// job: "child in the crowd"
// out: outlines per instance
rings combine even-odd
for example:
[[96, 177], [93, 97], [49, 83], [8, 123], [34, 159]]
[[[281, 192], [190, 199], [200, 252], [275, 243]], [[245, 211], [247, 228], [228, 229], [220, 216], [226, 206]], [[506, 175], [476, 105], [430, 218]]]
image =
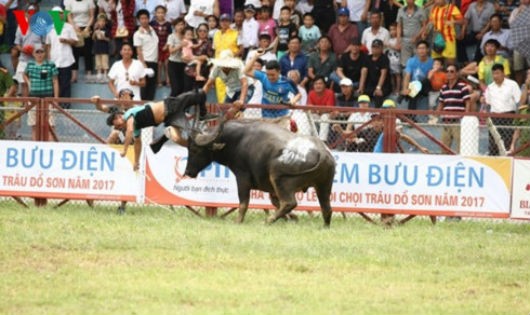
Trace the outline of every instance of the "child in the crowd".
[[190, 63], [194, 60], [193, 49], [199, 46], [199, 44], [195, 44], [193, 43], [194, 35], [194, 29], [190, 27], [186, 27], [184, 30], [183, 34], [182, 45], [182, 60], [186, 63]]
[[394, 91], [393, 93], [397, 95], [401, 89], [401, 72], [400, 55], [400, 51], [397, 38], [397, 23], [393, 23], [389, 26], [390, 38], [388, 44], [387, 56], [390, 62], [390, 66], [391, 80]]
[[271, 17], [271, 9], [269, 6], [263, 5], [261, 8], [260, 13], [260, 17], [258, 21], [259, 25], [259, 31], [258, 29], [259, 34], [267, 33], [272, 38], [270, 39], [274, 41], [276, 37], [276, 24], [275, 20]]
[[169, 78], [167, 74], [169, 52], [166, 46], [168, 36], [171, 34], [171, 25], [166, 19], [167, 8], [159, 4], [155, 9], [155, 17], [150, 23], [151, 27], [153, 28], [159, 39], [158, 44], [158, 86], [165, 84], [169, 85]]
[[[446, 74], [444, 70], [444, 64], [443, 59], [439, 58], [433, 59], [433, 67], [428, 74], [428, 78], [430, 82], [431, 88], [429, 94], [429, 109], [435, 109], [438, 104], [438, 100], [442, 86], [447, 83]], [[429, 121], [431, 123], [435, 123], [438, 119], [436, 117], [432, 116]]]
[[277, 50], [277, 54], [278, 60], [287, 52], [288, 48], [288, 43], [290, 38], [298, 36], [298, 31], [297, 27], [291, 20], [291, 10], [288, 6], [281, 7], [280, 15], [280, 19], [279, 24], [277, 28], [278, 42]]
[[244, 10], [245, 20], [243, 21], [242, 30], [242, 43], [245, 50], [244, 56], [247, 56], [249, 50], [258, 46], [258, 33], [259, 25], [254, 16], [256, 11], [254, 6], [252, 4], [244, 6]]
[[291, 10], [291, 16], [290, 18], [293, 23], [298, 27], [302, 24], [302, 15], [296, 8], [296, 1], [294, 0], [284, 0], [284, 6], [286, 6], [290, 8]]
[[320, 28], [315, 25], [314, 16], [310, 13], [305, 13], [303, 19], [303, 25], [299, 29], [299, 36], [302, 41], [302, 52], [305, 54], [309, 54], [314, 51], [318, 40], [321, 36]]
[[104, 13], [100, 13], [97, 18], [92, 36], [93, 42], [93, 47], [95, 58], [95, 69], [97, 72], [96, 83], [104, 83], [108, 82], [107, 74], [109, 67], [109, 43], [111, 34], [109, 29], [106, 15]]
[[217, 17], [214, 15], [210, 15], [207, 17], [206, 18], [209, 29], [208, 37], [211, 43], [212, 41], [213, 43], [213, 39], [216, 32], [218, 31], [219, 27], [219, 22], [218, 17]]

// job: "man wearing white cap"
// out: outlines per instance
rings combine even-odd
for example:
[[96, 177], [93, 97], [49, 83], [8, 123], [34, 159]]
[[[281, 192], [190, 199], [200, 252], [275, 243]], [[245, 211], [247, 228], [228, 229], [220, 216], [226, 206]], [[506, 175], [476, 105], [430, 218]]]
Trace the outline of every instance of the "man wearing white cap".
[[[33, 50], [33, 56], [35, 60], [29, 61], [23, 76], [24, 76], [24, 80], [29, 89], [29, 96], [34, 97], [52, 97], [56, 98], [59, 96], [58, 73], [54, 63], [46, 60], [45, 55], [45, 50], [43, 44], [35, 44]], [[32, 127], [32, 139], [36, 141], [37, 137], [35, 106], [28, 114], [28, 126]], [[54, 119], [51, 111], [48, 119], [50, 127], [54, 127]]]
[[236, 111], [241, 109], [243, 105], [252, 95], [248, 93], [248, 82], [243, 72], [244, 65], [240, 59], [234, 57], [231, 50], [224, 50], [220, 53], [220, 57], [213, 60], [214, 66], [211, 71], [208, 80], [204, 86], [203, 89], [207, 95], [210, 88], [214, 85], [216, 78], [222, 80], [226, 87], [226, 96], [223, 103], [233, 103]]
[[[55, 27], [46, 35], [46, 48], [50, 61], [54, 62], [58, 70], [59, 90], [59, 97], [71, 98], [71, 92], [72, 67], [75, 62], [73, 51], [73, 47], [78, 41], [74, 27], [69, 23], [64, 22], [61, 31], [58, 33]], [[59, 18], [64, 21], [64, 17], [63, 8], [56, 6], [50, 11], [59, 12]], [[60, 105], [64, 108], [70, 108], [70, 103], [63, 103]]]

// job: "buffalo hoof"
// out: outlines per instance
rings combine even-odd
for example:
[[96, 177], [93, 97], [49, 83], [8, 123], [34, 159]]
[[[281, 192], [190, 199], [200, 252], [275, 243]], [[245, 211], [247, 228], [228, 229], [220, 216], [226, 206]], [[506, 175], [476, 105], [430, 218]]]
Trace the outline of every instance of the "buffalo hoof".
[[118, 215], [122, 215], [125, 214], [125, 207], [123, 206], [119, 206], [117, 210]]

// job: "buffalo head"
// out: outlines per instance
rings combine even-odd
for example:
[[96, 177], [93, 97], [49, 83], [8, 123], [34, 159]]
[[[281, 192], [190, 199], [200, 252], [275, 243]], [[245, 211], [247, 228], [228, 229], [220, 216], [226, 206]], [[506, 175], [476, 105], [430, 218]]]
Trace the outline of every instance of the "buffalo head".
[[194, 178], [213, 161], [213, 155], [214, 151], [222, 149], [225, 144], [215, 143], [221, 133], [224, 122], [220, 122], [214, 129], [207, 133], [200, 133], [196, 132], [192, 134], [188, 143], [188, 158], [185, 171], [185, 175]]

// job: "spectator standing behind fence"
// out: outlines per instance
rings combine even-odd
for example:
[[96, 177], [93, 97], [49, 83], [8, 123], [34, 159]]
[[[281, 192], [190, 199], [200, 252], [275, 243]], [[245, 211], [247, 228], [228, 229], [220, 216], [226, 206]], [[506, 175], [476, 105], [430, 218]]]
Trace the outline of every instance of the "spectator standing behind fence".
[[167, 40], [172, 31], [171, 24], [167, 21], [166, 16], [167, 11], [166, 7], [162, 5], [158, 5], [155, 9], [155, 18], [149, 23], [154, 30], [159, 40], [158, 45], [158, 75], [157, 80], [158, 86], [166, 85], [170, 85], [169, 81], [168, 70], [168, 62], [169, 52], [166, 46]]
[[277, 26], [277, 35], [278, 39], [277, 46], [277, 56], [279, 60], [287, 51], [290, 38], [298, 36], [298, 27], [291, 20], [291, 9], [285, 6], [281, 8], [280, 14], [280, 18], [279, 22]]
[[321, 76], [325, 78], [327, 84], [333, 87], [334, 82], [330, 80], [331, 75], [337, 67], [337, 59], [335, 54], [332, 49], [331, 42], [330, 38], [326, 36], [322, 36], [318, 42], [317, 50], [309, 56], [308, 63], [308, 79], [311, 80], [318, 76]]
[[132, 43], [132, 39], [136, 26], [136, 20], [134, 16], [135, 6], [135, 0], [110, 0], [109, 5], [111, 13], [110, 19], [112, 23], [111, 30], [111, 38], [114, 40], [115, 50], [113, 54], [117, 57], [121, 50], [122, 44], [125, 42]]
[[408, 60], [404, 71], [402, 95], [407, 97], [411, 92], [408, 84], [413, 81], [418, 81], [422, 83], [422, 90], [413, 98], [409, 100], [409, 110], [427, 110], [429, 105], [428, 94], [429, 79], [428, 75], [433, 66], [433, 59], [429, 55], [429, 47], [427, 42], [422, 40], [416, 44], [416, 55]]
[[[521, 84], [524, 82], [525, 70], [530, 66], [529, 59], [524, 57], [525, 56], [515, 49], [514, 48], [513, 55], [513, 69], [515, 73], [515, 78], [518, 83]], [[512, 12], [509, 17], [509, 23], [511, 27], [514, 23], [520, 23], [520, 18], [524, 18], [523, 16], [519, 16], [519, 14], [527, 9], [530, 5], [530, 0], [520, 0], [520, 4], [519, 7], [515, 8]], [[526, 25], [530, 25], [530, 21], [526, 20]]]
[[478, 66], [478, 76], [482, 90], [484, 90], [487, 86], [493, 82], [492, 67], [496, 64], [502, 64], [505, 72], [506, 77], [510, 75], [510, 70], [509, 61], [500, 55], [497, 54], [497, 50], [500, 44], [496, 39], [489, 39], [485, 44], [485, 55], [479, 63]]
[[161, 1], [161, 5], [165, 6], [167, 10], [166, 13], [166, 17], [167, 21], [171, 24], [175, 20], [180, 17], [182, 17], [183, 18], [187, 11], [186, 8], [185, 4], [183, 0], [163, 0], [165, 1]]
[[388, 42], [388, 49], [386, 53], [387, 57], [389, 58], [390, 64], [391, 83], [393, 88], [393, 94], [398, 95], [401, 90], [401, 74], [400, 51], [400, 46], [397, 39], [397, 25], [394, 23], [389, 26], [390, 38]]
[[232, 103], [234, 108], [233, 111], [234, 114], [239, 111], [252, 95], [253, 91], [253, 87], [249, 89], [248, 81], [243, 72], [244, 66], [242, 62], [239, 58], [235, 58], [230, 50], [225, 50], [221, 52], [220, 57], [213, 60], [212, 62], [214, 65], [210, 73], [208, 80], [203, 88], [204, 92], [207, 94], [210, 88], [214, 85], [216, 78], [222, 79], [226, 87], [226, 97], [223, 103]]
[[251, 4], [244, 6], [244, 12], [245, 18], [243, 22], [241, 38], [243, 47], [245, 51], [244, 55], [248, 57], [248, 52], [252, 49], [257, 48], [259, 40], [258, 37], [258, 33], [259, 25], [255, 18], [256, 8]]
[[367, 57], [367, 64], [363, 67], [367, 74], [366, 76], [362, 75], [359, 89], [360, 93], [370, 95], [376, 107], [380, 108], [384, 100], [391, 92], [390, 75], [390, 67], [388, 58], [383, 52], [384, 43], [379, 39], [372, 40], [372, 54]]
[[321, 35], [320, 29], [315, 25], [314, 26], [315, 21], [314, 16], [310, 13], [305, 13], [303, 19], [303, 25], [300, 26], [298, 32], [302, 42], [301, 45], [302, 52], [307, 55], [315, 50], [316, 44]]
[[271, 10], [269, 6], [263, 5], [260, 10], [260, 13], [258, 21], [259, 26], [258, 30], [260, 35], [261, 34], [265, 33], [269, 35], [273, 41], [276, 37], [276, 26], [277, 28], [276, 21], [269, 15], [271, 14]]
[[246, 58], [245, 65], [257, 52], [258, 51], [262, 51], [264, 52], [260, 59], [264, 61], [265, 62], [272, 60], [277, 60], [277, 56], [276, 55], [273, 51], [273, 49], [268, 49], [271, 44], [271, 38], [268, 34], [264, 33], [266, 34], [260, 34], [259, 37], [259, 44], [258, 48], [249, 51]]
[[[14, 79], [20, 83], [21, 87], [22, 96], [28, 96], [28, 90], [27, 86], [24, 81], [23, 76], [26, 67], [29, 61], [34, 60], [33, 55], [33, 48], [35, 44], [43, 44], [43, 38], [39, 36], [32, 32], [30, 27], [28, 27], [25, 35], [23, 35], [20, 27], [17, 27], [15, 35], [13, 51], [16, 51], [17, 55], [18, 55], [16, 65]], [[25, 10], [25, 16], [29, 24], [30, 16], [35, 13], [35, 6], [31, 5]]]
[[[441, 142], [450, 148], [454, 142], [457, 154], [460, 150], [460, 126], [461, 116], [450, 114], [453, 113], [458, 113], [471, 112], [471, 105], [470, 98], [472, 90], [470, 86], [463, 81], [459, 80], [457, 67], [454, 65], [447, 65], [447, 83], [443, 85], [440, 91], [439, 103], [437, 110], [446, 112], [441, 116], [443, 124], [449, 124], [443, 126], [441, 137]], [[449, 154], [449, 152], [445, 152], [444, 153]]]
[[[17, 92], [17, 86], [11, 75], [5, 67], [0, 63], [0, 96], [7, 97], [15, 97]], [[5, 139], [15, 139], [17, 133], [20, 126], [20, 119], [11, 122], [11, 124], [7, 126], [4, 126], [4, 130], [0, 130], [0, 138]], [[5, 110], [0, 110], [0, 125], [4, 123], [5, 118], [9, 117]], [[7, 103], [2, 102], [0, 103], [1, 107], [8, 106]]]
[[[361, 80], [362, 71], [363, 67], [367, 64], [367, 56], [361, 50], [360, 40], [358, 38], [354, 38], [351, 42], [348, 48], [349, 53], [344, 53], [339, 59], [337, 66], [336, 74], [341, 80], [345, 78], [350, 79], [353, 83], [353, 88], [355, 89], [355, 93], [359, 95], [359, 84]], [[365, 74], [366, 76], [366, 69]]]
[[206, 18], [211, 15], [219, 17], [220, 13], [219, 0], [191, 0], [189, 5], [188, 12], [184, 18], [187, 24], [194, 28], [196, 28], [202, 23], [206, 22]]
[[[47, 54], [49, 58], [56, 66], [58, 71], [59, 91], [59, 97], [64, 98], [71, 98], [72, 70], [75, 60], [73, 49], [78, 40], [76, 33], [73, 27], [70, 23], [64, 23], [61, 33], [59, 35], [54, 27], [48, 33], [46, 39]], [[58, 6], [52, 8], [52, 11], [60, 12], [59, 16], [64, 21], [64, 13], [62, 8]], [[70, 109], [70, 103], [61, 103], [61, 108]]]
[[327, 33], [332, 42], [332, 46], [336, 56], [340, 56], [343, 54], [348, 52], [347, 49], [350, 44], [354, 38], [360, 39], [362, 33], [360, 33], [358, 29], [358, 25], [349, 23], [348, 18], [350, 15], [350, 11], [346, 8], [340, 8], [337, 12], [338, 18], [337, 23], [333, 24], [329, 29]]
[[469, 60], [480, 60], [482, 54], [481, 53], [479, 43], [480, 45], [482, 39], [490, 27], [489, 22], [491, 17], [495, 11], [494, 4], [486, 0], [477, 0], [470, 4], [464, 16], [466, 22], [463, 27], [462, 32], [465, 32], [464, 40], [460, 42], [456, 45], [460, 45], [464, 48], [458, 52], [460, 60], [465, 62]]
[[[45, 97], [51, 97], [58, 98], [59, 94], [58, 71], [54, 63], [45, 59], [45, 50], [43, 44], [35, 44], [33, 51], [34, 60], [28, 62], [28, 64], [24, 73], [24, 80], [28, 86], [29, 90], [29, 96], [42, 98]], [[32, 139], [37, 141], [36, 116], [36, 111], [34, 106], [28, 113], [28, 118], [27, 123], [32, 129]], [[49, 124], [52, 129], [55, 125], [54, 116], [52, 110], [49, 113]]]
[[368, 50], [369, 54], [372, 54], [372, 42], [377, 39], [381, 40], [383, 42], [385, 49], [388, 45], [390, 37], [389, 31], [381, 25], [381, 12], [371, 12], [370, 15], [370, 27], [369, 27], [363, 31], [362, 36], [361, 42]]
[[[445, 44], [443, 48], [437, 49], [438, 45], [433, 45], [432, 57], [437, 58], [444, 57], [447, 64], [455, 64], [457, 55], [456, 52], [456, 43], [457, 35], [455, 25], [464, 25], [465, 20], [457, 6], [452, 3], [448, 4], [447, 5], [446, 0], [434, 0], [434, 6], [431, 11], [429, 18], [429, 24], [432, 28], [434, 34], [432, 42], [437, 43], [437, 34], [441, 35]], [[422, 36], [424, 40], [427, 36], [426, 32], [423, 32]]]
[[[504, 67], [502, 64], [496, 64], [492, 66], [493, 79], [493, 83], [489, 84], [486, 90], [486, 103], [489, 107], [491, 113], [502, 113], [511, 114], [516, 112], [517, 104], [520, 100], [521, 96], [521, 91], [516, 82], [506, 77], [505, 78]], [[512, 141], [513, 129], [509, 128], [498, 128], [498, 131], [501, 136], [505, 148], [510, 148]], [[495, 139], [490, 131], [489, 136], [489, 155], [495, 156], [499, 154], [499, 147], [500, 143], [496, 143]], [[494, 125], [503, 125], [508, 126], [512, 125], [513, 118], [494, 118], [492, 120]]]
[[20, 7], [22, 7], [21, 3], [17, 0], [0, 0], [0, 3], [4, 5], [6, 9], [6, 19], [4, 25], [4, 33], [3, 40], [2, 44], [6, 45], [9, 48], [11, 48], [13, 44], [17, 27], [17, 22], [14, 13], [14, 11]]
[[406, 0], [406, 5], [399, 9], [396, 21], [397, 23], [397, 40], [400, 51], [400, 59], [402, 67], [405, 67], [407, 62], [414, 54], [416, 44], [421, 37], [421, 31], [417, 31], [424, 29], [427, 22], [427, 16], [424, 9], [416, 5], [414, 0]]
[[286, 76], [290, 70], [298, 70], [300, 74], [302, 80], [300, 84], [305, 86], [308, 81], [307, 74], [307, 67], [308, 59], [306, 55], [301, 52], [301, 43], [300, 38], [296, 37], [292, 37], [289, 41], [288, 48], [288, 53], [287, 53], [279, 59], [279, 62], [282, 76]]
[[480, 61], [485, 54], [484, 47], [486, 42], [490, 39], [495, 39], [499, 42], [500, 46], [498, 52], [502, 57], [509, 59], [512, 54], [512, 47], [510, 39], [510, 30], [502, 28], [502, 22], [501, 18], [498, 14], [494, 14], [490, 17], [489, 24], [489, 31], [485, 33], [481, 40], [480, 47], [480, 59], [475, 59], [476, 62]]
[[361, 36], [364, 30], [368, 27], [368, 22], [369, 12], [371, 4], [371, 0], [346, 0], [341, 2], [343, 3], [346, 2], [346, 7], [345, 7], [348, 11], [349, 20], [352, 24], [356, 25], [359, 33], [359, 37]]
[[108, 75], [110, 79], [108, 85], [111, 92], [115, 98], [119, 98], [119, 91], [123, 89], [132, 89], [134, 96], [134, 100], [141, 100], [140, 95], [140, 88], [145, 85], [145, 68], [141, 62], [132, 58], [133, 54], [133, 49], [131, 43], [123, 43], [120, 52], [122, 59], [115, 62], [114, 63], [111, 68]]
[[154, 76], [147, 76], [145, 84], [141, 89], [141, 100], [154, 100], [156, 90], [158, 62], [158, 37], [153, 28], [149, 25], [150, 17], [149, 12], [144, 9], [138, 11], [136, 16], [139, 24], [138, 30], [134, 33], [133, 38], [134, 45], [139, 61], [143, 64], [146, 69], [149, 68], [154, 72]]
[[[313, 87], [308, 94], [308, 98], [307, 105], [319, 106], [334, 107], [335, 105], [335, 96], [332, 90], [327, 87], [326, 78], [320, 75], [316, 76], [312, 82]], [[318, 110], [314, 112], [314, 117], [316, 120], [320, 120], [319, 129], [319, 138], [324, 142], [328, 143], [328, 139], [330, 123], [329, 124], [330, 115], [330, 111], [322, 111]]]
[[[518, 128], [514, 132], [511, 145], [509, 150], [508, 155], [515, 153], [516, 148], [526, 145], [530, 142], [530, 119], [526, 118], [520, 118], [515, 120], [515, 124]], [[524, 83], [521, 87], [521, 98], [519, 104], [518, 110], [518, 114], [525, 115], [529, 115], [530, 111], [529, 107], [530, 103], [530, 70], [527, 70], [527, 74], [526, 79]], [[530, 157], [530, 147], [528, 147], [517, 153], [516, 156], [521, 156]]]
[[[442, 58], [438, 58], [433, 60], [433, 68], [429, 71], [428, 76], [430, 83], [431, 88], [428, 94], [429, 103], [429, 109], [434, 109], [438, 106], [438, 102], [441, 88], [447, 83], [446, 73], [444, 70], [444, 66]], [[433, 116], [430, 116], [429, 124], [436, 124], [437, 118]]]
[[173, 32], [169, 36], [166, 44], [169, 54], [168, 69], [168, 73], [171, 90], [170, 92], [170, 96], [175, 97], [185, 91], [189, 85], [190, 78], [187, 77], [184, 71], [186, 64], [182, 59], [183, 35], [185, 27], [185, 21], [181, 18], [177, 18], [173, 23]]
[[94, 70], [94, 62], [92, 50], [92, 46], [93, 42], [91, 36], [91, 28], [94, 22], [95, 14], [95, 6], [93, 0], [65, 0], [64, 2], [65, 10], [69, 11], [68, 18], [68, 22], [73, 25], [77, 35], [84, 38], [84, 45], [79, 47], [77, 45], [74, 49], [74, 56], [76, 61], [73, 67], [72, 81], [76, 83], [78, 78], [79, 60], [83, 55], [85, 67], [85, 77], [84, 81], [87, 83], [92, 83], [94, 79], [91, 72]]
[[97, 74], [95, 82], [100, 83], [104, 83], [108, 82], [108, 77], [107, 77], [109, 66], [110, 29], [108, 27], [106, 14], [99, 14], [97, 18], [96, 22], [94, 26], [94, 31], [92, 36], [93, 42], [93, 46], [95, 58], [95, 69]]
[[[245, 74], [260, 81], [262, 84], [263, 92], [262, 105], [271, 105], [286, 104], [295, 105], [301, 97], [295, 83], [281, 75], [280, 70], [280, 64], [276, 61], [271, 61], [267, 62], [265, 72], [252, 69], [254, 62], [259, 58], [261, 54], [257, 53], [250, 62], [246, 64], [245, 70]], [[290, 129], [290, 120], [288, 116], [289, 110], [287, 109], [262, 109], [262, 117], [267, 118], [285, 117], [281, 124], [285, 129]]]

